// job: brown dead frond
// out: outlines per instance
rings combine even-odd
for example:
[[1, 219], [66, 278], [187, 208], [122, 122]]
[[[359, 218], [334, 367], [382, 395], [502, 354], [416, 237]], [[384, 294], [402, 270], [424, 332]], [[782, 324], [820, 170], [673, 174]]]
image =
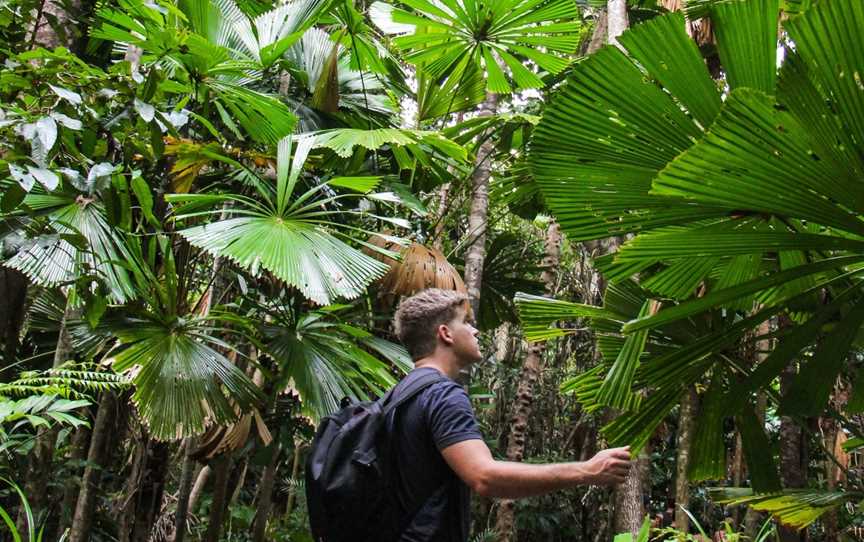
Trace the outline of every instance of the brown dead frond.
[[[401, 258], [399, 262], [382, 254], [367, 249], [367, 253], [390, 266], [389, 272], [380, 280], [381, 295], [408, 296], [427, 288], [438, 288], [466, 293], [466, 287], [461, 276], [440, 251], [417, 243], [413, 243], [399, 251]], [[368, 242], [391, 251], [399, 250], [398, 244], [374, 235]]]

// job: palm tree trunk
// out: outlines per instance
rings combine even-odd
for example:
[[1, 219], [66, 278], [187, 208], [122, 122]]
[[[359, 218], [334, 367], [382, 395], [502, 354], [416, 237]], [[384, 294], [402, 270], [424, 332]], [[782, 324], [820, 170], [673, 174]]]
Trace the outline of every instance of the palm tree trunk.
[[696, 405], [698, 399], [694, 390], [691, 386], [682, 396], [680, 407], [677, 441], [676, 479], [675, 486], [675, 528], [685, 533], [689, 532], [689, 518], [682, 508], [689, 508], [690, 490], [687, 474], [690, 458], [690, 450], [693, 437]]
[[212, 498], [210, 511], [208, 528], [203, 542], [219, 542], [223, 519], [228, 499], [228, 486], [231, 468], [231, 462], [230, 458], [226, 453], [215, 458], [212, 463], [213, 477]]
[[116, 408], [116, 398], [113, 392], [108, 391], [103, 393], [95, 420], [83, 478], [75, 509], [69, 538], [69, 542], [85, 542], [89, 540], [98, 489], [101, 477], [101, 471], [106, 462], [106, 456], [108, 451], [109, 431], [112, 424]]
[[[783, 486], [790, 489], [807, 487], [807, 468], [808, 460], [807, 441], [804, 431], [791, 417], [781, 416], [780, 421], [780, 469]], [[804, 532], [779, 524], [778, 529], [779, 538], [781, 542], [799, 542], [805, 540]], [[796, 370], [791, 366], [781, 373], [780, 380], [781, 395], [785, 396], [795, 377]]]
[[[521, 373], [512, 412], [506, 455], [508, 461], [523, 461], [527, 431], [533, 409], [535, 386], [541, 374], [545, 343], [534, 343], [528, 347]], [[556, 222], [552, 222], [548, 227], [545, 238], [545, 254], [542, 264], [543, 270], [542, 276], [547, 296], [554, 296], [557, 285], [557, 274], [560, 261], [561, 236], [560, 227]], [[515, 539], [515, 502], [510, 499], [502, 499], [499, 503], [495, 530], [500, 542], [509, 542]]]
[[175, 515], [175, 527], [174, 542], [183, 542], [186, 534], [186, 530], [193, 479], [195, 475], [195, 466], [196, 462], [190, 457], [190, 453], [195, 447], [195, 437], [188, 437], [184, 440], [183, 447], [183, 455], [184, 459], [181, 469], [181, 477], [179, 482], [177, 503]]
[[281, 451], [281, 447], [279, 443], [279, 433], [278, 428], [273, 435], [273, 440], [270, 445], [270, 460], [263, 470], [259, 487], [256, 513], [252, 531], [252, 538], [253, 542], [263, 542], [265, 538], [267, 522], [271, 513], [272, 505], [272, 497]]
[[[479, 307], [483, 268], [486, 253], [485, 248], [486, 230], [487, 226], [489, 197], [488, 191], [492, 168], [491, 160], [494, 147], [493, 142], [487, 137], [480, 146], [476, 159], [474, 172], [472, 176], [472, 194], [468, 226], [468, 236], [470, 240], [465, 257], [464, 280], [472, 309], [475, 316], [479, 314]], [[487, 92], [485, 101], [481, 105], [478, 111], [478, 117], [492, 116], [497, 113], [498, 98], [496, 94]]]
[[632, 466], [624, 482], [616, 487], [614, 491], [614, 534], [630, 533], [635, 537], [639, 530], [646, 514], [644, 503], [644, 494], [650, 468], [650, 456], [647, 444], [637, 459], [633, 461]]

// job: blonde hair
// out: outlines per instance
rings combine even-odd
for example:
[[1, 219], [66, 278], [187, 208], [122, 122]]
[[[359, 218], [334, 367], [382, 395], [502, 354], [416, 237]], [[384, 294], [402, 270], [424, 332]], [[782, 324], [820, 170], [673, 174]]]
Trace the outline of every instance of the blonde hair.
[[454, 291], [434, 288], [429, 288], [402, 300], [395, 314], [394, 323], [397, 335], [415, 361], [433, 353], [436, 345], [437, 327], [451, 321], [455, 318], [458, 307], [467, 307], [468, 298], [465, 294]]

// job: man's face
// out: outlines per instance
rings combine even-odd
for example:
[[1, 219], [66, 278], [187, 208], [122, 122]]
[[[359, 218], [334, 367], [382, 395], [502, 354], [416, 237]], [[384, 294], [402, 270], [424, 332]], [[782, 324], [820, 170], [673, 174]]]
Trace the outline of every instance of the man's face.
[[447, 324], [452, 338], [452, 348], [458, 359], [467, 365], [481, 360], [482, 356], [479, 349], [479, 345], [477, 337], [479, 332], [473, 325], [473, 320], [470, 315], [467, 305], [457, 309], [456, 315], [452, 321]]

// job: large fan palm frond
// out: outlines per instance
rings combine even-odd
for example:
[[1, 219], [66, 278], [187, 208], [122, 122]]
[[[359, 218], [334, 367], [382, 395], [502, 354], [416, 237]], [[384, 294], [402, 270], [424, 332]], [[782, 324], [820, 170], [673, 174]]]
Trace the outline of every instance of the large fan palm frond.
[[204, 320], [190, 319], [183, 322], [171, 323], [143, 320], [131, 321], [114, 332], [121, 344], [113, 355], [115, 371], [132, 370], [135, 389], [132, 398], [155, 438], [173, 439], [201, 433], [208, 422], [223, 424], [236, 420], [240, 412], [247, 411], [260, 400], [260, 390], [221, 352], [227, 345], [215, 338], [212, 330]]
[[262, 401], [261, 391], [228, 356], [238, 353], [225, 339], [225, 330], [214, 326], [213, 320], [189, 312], [190, 303], [177, 297], [182, 291], [174, 261], [170, 239], [160, 236], [154, 240], [161, 254], [158, 270], [150, 267], [151, 262], [138, 239], [130, 239], [127, 244], [128, 264], [134, 278], [137, 297], [145, 302], [132, 316], [108, 323], [118, 343], [106, 356], [116, 371], [128, 373], [135, 388], [132, 400], [154, 437], [165, 440], [182, 438], [201, 433], [209, 423], [224, 424], [233, 422]]
[[[535, 64], [542, 70], [555, 74], [565, 69], [579, 44], [582, 28], [577, 5], [569, 0], [509, 0], [494, 2], [475, 2], [471, 1], [437, 2], [423, 0], [409, 2], [410, 10], [382, 2], [375, 2], [370, 8], [370, 17], [385, 33], [399, 35], [393, 40], [397, 47], [405, 51], [407, 60], [417, 65], [430, 77], [439, 82], [454, 76], [457, 81], [476, 73], [486, 73], [486, 90], [495, 93], [509, 93], [514, 88], [541, 88], [545, 85], [539, 76], [525, 66], [526, 61]], [[508, 80], [505, 71], [509, 72], [513, 85]]]
[[284, 384], [300, 394], [305, 412], [317, 420], [338, 410], [340, 401], [346, 397], [356, 400], [368, 398], [370, 394], [379, 396], [396, 382], [389, 365], [370, 352], [374, 352], [389, 361], [403, 373], [411, 369], [410, 357], [401, 346], [379, 338], [364, 330], [333, 318], [337, 308], [324, 307], [322, 311], [305, 314], [295, 323], [275, 321], [263, 327], [262, 331], [267, 347], [266, 353], [279, 363]]
[[[716, 439], [722, 433], [724, 417], [734, 416], [743, 437], [754, 490], [761, 492], [779, 489], [778, 473], [763, 452], [768, 442], [748, 400], [752, 393], [767, 385], [805, 349], [813, 349], [780, 405], [781, 412], [814, 416], [822, 410], [864, 320], [859, 271], [864, 260], [864, 199], [860, 181], [864, 167], [864, 91], [844, 74], [864, 72], [864, 53], [857, 47], [864, 24], [864, 5], [850, 0], [817, 3], [781, 23], [795, 47], [786, 47], [782, 68], [776, 73], [779, 5], [777, 0], [717, 1], [704, 4], [717, 30], [717, 46], [729, 90], [712, 80], [694, 43], [686, 35], [683, 15], [672, 13], [633, 27], [619, 39], [626, 52], [608, 46], [575, 67], [567, 83], [550, 103], [535, 131], [529, 156], [532, 171], [546, 202], [570, 238], [586, 240], [635, 233], [615, 254], [598, 259], [598, 266], [615, 283], [637, 274], [648, 295], [671, 300], [655, 314], [630, 310], [623, 321], [609, 323], [612, 338], [620, 349], [614, 363], [622, 362], [626, 378], [615, 384], [613, 371], [603, 379], [603, 369], [580, 378], [584, 399], [602, 402], [624, 396], [634, 385], [650, 393], [633, 411], [604, 429], [613, 439], [624, 436], [636, 443], [676, 404], [683, 387], [710, 375], [712, 381], [694, 440], [696, 464], [690, 474], [697, 479], [723, 477], [723, 462]], [[757, 368], [737, 361], [728, 351], [747, 331], [783, 311], [795, 315], [775, 349]], [[680, 326], [697, 326], [687, 347], [653, 352], [652, 332], [680, 341], [671, 332]], [[644, 356], [623, 355], [645, 331], [649, 332]], [[813, 303], [815, 292], [829, 292], [829, 303]]]
[[85, 275], [91, 275], [105, 284], [109, 294], [114, 301], [122, 303], [135, 297], [129, 276], [122, 264], [127, 258], [116, 229], [108, 224], [103, 205], [99, 202], [82, 199], [76, 201], [62, 196], [34, 194], [26, 197], [25, 202], [33, 208], [49, 211], [51, 229], [55, 232], [35, 238], [3, 264], [25, 274], [33, 282], [42, 286], [51, 287], [68, 284]]
[[[294, 197], [294, 192], [309, 151], [316, 146], [328, 145], [338, 152], [346, 147], [349, 153], [357, 139], [340, 139], [344, 134], [328, 132], [319, 136], [308, 136], [298, 139], [292, 155], [292, 138], [285, 138], [280, 142], [277, 160], [277, 181], [275, 187], [262, 180], [256, 187], [258, 200], [239, 195], [205, 196], [176, 194], [168, 197], [170, 201], [185, 203], [178, 210], [178, 217], [200, 215], [201, 206], [208, 207], [232, 200], [235, 206], [225, 209], [232, 218], [186, 229], [179, 232], [191, 243], [215, 255], [226, 257], [257, 274], [262, 268], [301, 291], [303, 295], [319, 304], [327, 305], [339, 298], [351, 299], [360, 295], [368, 284], [385, 273], [388, 266], [350, 246], [346, 241], [368, 245], [354, 235], [371, 233], [339, 222], [341, 217], [365, 214], [357, 210], [332, 207], [338, 202], [357, 198], [372, 191], [381, 180], [377, 177], [346, 177], [332, 178]], [[381, 216], [369, 216], [401, 226], [408, 225], [403, 220]], [[334, 188], [348, 189], [349, 193], [332, 194]], [[210, 211], [221, 214], [222, 209]]]

